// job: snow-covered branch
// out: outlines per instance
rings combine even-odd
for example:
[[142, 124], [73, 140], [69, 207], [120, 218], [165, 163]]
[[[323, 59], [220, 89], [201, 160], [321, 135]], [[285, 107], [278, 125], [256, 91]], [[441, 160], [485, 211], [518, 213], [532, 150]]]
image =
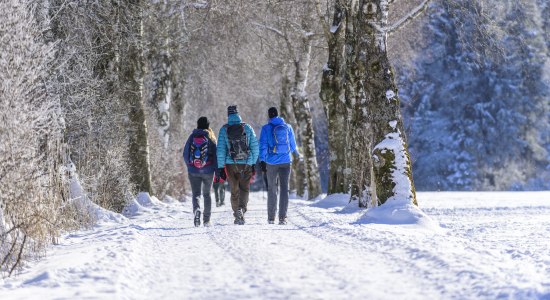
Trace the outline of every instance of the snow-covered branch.
[[331, 33], [333, 33], [337, 30], [333, 31], [332, 32], [332, 28], [329, 29], [329, 25], [327, 21], [321, 11], [320, 2], [321, 1], [317, 0], [315, 2], [315, 6], [317, 14], [318, 17], [326, 39], [328, 40], [331, 36]]
[[[418, 16], [425, 11], [428, 5], [431, 0], [424, 0], [422, 3], [412, 10], [406, 15], [399, 20], [394, 24], [388, 27], [384, 30], [386, 34], [391, 34], [397, 31], [403, 27]], [[392, 2], [394, 2], [390, 0], [390, 4]]]
[[281, 37], [285, 38], [285, 34], [280, 30], [279, 30], [274, 27], [268, 25], [262, 24], [256, 22], [252, 22], [252, 24], [256, 26], [270, 31], [275, 33]]
[[209, 5], [208, 2], [194, 2], [187, 4], [184, 6], [198, 9], [204, 9], [208, 8]]

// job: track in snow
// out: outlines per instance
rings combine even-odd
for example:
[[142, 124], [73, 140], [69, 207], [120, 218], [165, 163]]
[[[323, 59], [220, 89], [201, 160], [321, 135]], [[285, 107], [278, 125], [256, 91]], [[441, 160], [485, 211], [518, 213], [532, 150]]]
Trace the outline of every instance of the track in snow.
[[[289, 208], [289, 225], [267, 225], [266, 201], [260, 193], [252, 194], [244, 226], [234, 225], [230, 207], [213, 208], [212, 227], [194, 228], [190, 203], [174, 203], [156, 206], [123, 224], [102, 224], [93, 230], [77, 232], [66, 237], [50, 251], [49, 256], [25, 270], [21, 276], [5, 280], [0, 286], [0, 299], [59, 298], [147, 299], [358, 299], [362, 298], [379, 299], [405, 298], [410, 299], [438, 299], [499, 298], [550, 299], [550, 252], [548, 246], [550, 234], [550, 196], [542, 193], [521, 205], [505, 193], [502, 201], [488, 201], [484, 198], [477, 199], [470, 194], [451, 193], [443, 194], [420, 193], [419, 200], [425, 211], [442, 225], [442, 229], [434, 231], [414, 225], [355, 224], [360, 212], [342, 213], [338, 209], [311, 207], [309, 202], [293, 200]], [[451, 195], [452, 201], [440, 195]]]

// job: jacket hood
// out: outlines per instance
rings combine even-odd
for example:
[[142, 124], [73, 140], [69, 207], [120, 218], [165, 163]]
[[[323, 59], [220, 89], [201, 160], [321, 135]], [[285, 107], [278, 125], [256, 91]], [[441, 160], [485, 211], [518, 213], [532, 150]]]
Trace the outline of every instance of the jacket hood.
[[274, 117], [270, 119], [269, 123], [273, 125], [280, 125], [285, 124], [285, 122], [283, 118], [279, 117]]
[[209, 132], [203, 129], [194, 129], [193, 132], [193, 134], [203, 134], [208, 136], [209, 134]]
[[230, 125], [242, 123], [242, 120], [239, 114], [232, 114], [228, 116], [228, 124]]

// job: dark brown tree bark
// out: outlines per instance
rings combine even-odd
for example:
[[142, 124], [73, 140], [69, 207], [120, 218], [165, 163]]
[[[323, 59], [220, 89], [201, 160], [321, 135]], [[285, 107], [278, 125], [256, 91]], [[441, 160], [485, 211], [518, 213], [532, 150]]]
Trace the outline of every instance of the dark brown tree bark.
[[[329, 47], [329, 61], [323, 75], [323, 83], [321, 96], [325, 104], [329, 121], [329, 141], [332, 158], [331, 169], [330, 193], [347, 191], [345, 179], [350, 172], [349, 182], [353, 199], [359, 200], [359, 206], [382, 204], [389, 200], [417, 203], [412, 175], [412, 171], [400, 109], [394, 75], [388, 58], [387, 47], [387, 35], [414, 17], [427, 5], [427, 0], [393, 26], [388, 26], [388, 18], [390, 2], [386, 0], [369, 1], [365, 0], [341, 0], [335, 2], [335, 12], [332, 27], [326, 30]], [[343, 116], [352, 121], [347, 128], [344, 120], [339, 120], [338, 115]], [[350, 163], [336, 156], [341, 153], [352, 159]], [[334, 115], [330, 112], [339, 108], [340, 112]], [[340, 149], [344, 145], [349, 145], [351, 149]], [[337, 189], [343, 185], [345, 189]]]
[[323, 102], [328, 124], [328, 134], [330, 157], [328, 194], [349, 192], [349, 179], [351, 172], [349, 168], [349, 158], [347, 155], [349, 152], [349, 128], [351, 117], [351, 113], [349, 101], [345, 96], [346, 69], [346, 63], [344, 55], [344, 49], [346, 25], [346, 0], [337, 0], [335, 3], [335, 8], [332, 25], [324, 30], [328, 45], [329, 56], [328, 61], [323, 70], [322, 84], [321, 86], [320, 97]]
[[118, 47], [118, 65], [120, 84], [120, 98], [124, 102], [128, 109], [128, 125], [127, 127], [130, 168], [132, 173], [131, 180], [138, 192], [145, 192], [152, 193], [147, 135], [147, 130], [142, 93], [142, 63], [143, 59], [142, 54], [141, 12], [142, 8], [142, 3], [138, 0], [134, 0], [123, 6], [119, 3], [118, 7], [117, 16], [120, 20], [119, 27], [121, 30], [121, 35]]

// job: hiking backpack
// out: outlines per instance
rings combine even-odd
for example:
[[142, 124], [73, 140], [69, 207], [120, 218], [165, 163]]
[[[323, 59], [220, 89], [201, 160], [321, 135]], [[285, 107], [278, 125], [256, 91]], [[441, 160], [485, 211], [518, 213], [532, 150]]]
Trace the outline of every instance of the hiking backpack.
[[289, 129], [287, 125], [285, 124], [281, 124], [273, 127], [272, 132], [274, 139], [275, 144], [274, 144], [272, 149], [272, 153], [290, 153], [291, 151], [290, 146]]
[[245, 129], [245, 123], [239, 123], [241, 124], [225, 125], [226, 128], [227, 138], [229, 145], [229, 153], [231, 157], [234, 161], [241, 160], [247, 160], [250, 152], [247, 135]]
[[192, 137], [192, 140], [190, 145], [190, 149], [189, 153], [190, 153], [189, 163], [195, 167], [200, 169], [212, 163], [208, 161], [208, 144], [209, 140], [205, 135], [201, 134], [197, 134]]

